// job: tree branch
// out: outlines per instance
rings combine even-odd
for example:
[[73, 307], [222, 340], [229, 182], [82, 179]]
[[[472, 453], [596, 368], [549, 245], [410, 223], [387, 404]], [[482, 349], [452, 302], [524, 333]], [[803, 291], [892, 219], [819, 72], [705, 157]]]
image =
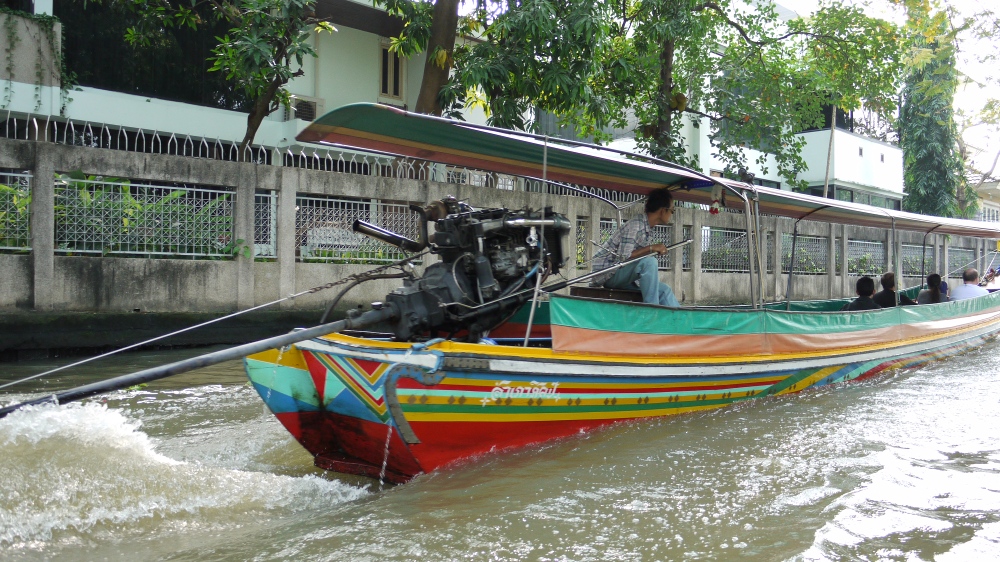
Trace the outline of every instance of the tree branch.
[[776, 43], [793, 36], [802, 36], [820, 39], [827, 39], [839, 42], [847, 42], [847, 39], [825, 34], [820, 34], [804, 31], [792, 31], [780, 36], [758, 40], [752, 39], [744, 27], [738, 22], [730, 18], [723, 8], [714, 2], [708, 1], [699, 6], [695, 7], [693, 11], [698, 12], [709, 10], [716, 12], [727, 24], [738, 32], [748, 44], [754, 45], [760, 47], [770, 44]]
[[684, 113], [690, 113], [698, 115], [709, 119], [713, 121], [718, 122], [722, 121], [726, 118], [722, 116], [716, 116], [708, 114], [689, 107], [684, 109]]

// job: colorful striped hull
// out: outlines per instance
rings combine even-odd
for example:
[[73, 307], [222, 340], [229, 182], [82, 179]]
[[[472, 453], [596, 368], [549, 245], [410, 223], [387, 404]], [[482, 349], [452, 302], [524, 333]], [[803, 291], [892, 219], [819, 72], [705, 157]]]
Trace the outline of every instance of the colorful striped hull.
[[809, 388], [865, 378], [892, 369], [908, 368], [965, 351], [992, 337], [1000, 325], [1000, 317], [984, 321], [981, 313], [975, 321], [951, 321], [951, 329], [932, 338], [913, 336], [910, 340], [810, 353], [773, 353], [766, 357], [730, 355], [707, 357], [643, 357], [443, 342], [425, 347], [332, 335], [302, 343], [282, 353], [275, 349], [246, 359], [247, 374], [271, 411], [316, 459], [318, 467], [401, 482], [454, 461], [571, 435], [620, 421], [653, 418], [720, 407], [753, 398], [797, 392]]

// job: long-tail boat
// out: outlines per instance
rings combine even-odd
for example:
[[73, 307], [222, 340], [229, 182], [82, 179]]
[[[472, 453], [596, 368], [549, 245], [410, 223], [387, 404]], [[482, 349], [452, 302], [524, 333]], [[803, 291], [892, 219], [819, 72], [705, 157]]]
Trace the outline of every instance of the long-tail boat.
[[[441, 258], [372, 307], [383, 312], [390, 330], [385, 337], [358, 337], [335, 332], [247, 357], [246, 373], [268, 407], [323, 468], [400, 482], [458, 460], [584, 432], [609, 424], [716, 408], [743, 401], [869, 377], [888, 370], [913, 367], [975, 347], [1000, 331], [1000, 293], [958, 302], [841, 313], [842, 300], [764, 303], [759, 219], [762, 214], [887, 228], [970, 236], [1000, 239], [1000, 229], [990, 224], [892, 211], [715, 178], [651, 158], [605, 151], [595, 147], [408, 113], [391, 107], [361, 104], [333, 110], [304, 130], [298, 139], [570, 185], [585, 185], [640, 194], [669, 185], [678, 201], [709, 205], [713, 189], [724, 188], [745, 213], [750, 252], [751, 303], [745, 306], [674, 308], [556, 294], [574, 281], [544, 284], [540, 277], [556, 272], [574, 252], [565, 247], [569, 221], [550, 210], [474, 209], [451, 198], [411, 209], [420, 214], [423, 233], [415, 240], [359, 222], [354, 229], [415, 253], [427, 250]], [[535, 325], [551, 329], [544, 346], [496, 345], [486, 336], [520, 309], [519, 328], [534, 329], [523, 311], [537, 307], [539, 295], [549, 298]]]

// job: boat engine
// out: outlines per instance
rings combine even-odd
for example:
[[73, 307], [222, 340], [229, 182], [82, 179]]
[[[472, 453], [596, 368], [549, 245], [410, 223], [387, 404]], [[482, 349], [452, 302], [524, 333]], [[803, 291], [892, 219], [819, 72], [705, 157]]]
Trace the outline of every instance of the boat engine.
[[[536, 275], [544, 277], [558, 272], [568, 258], [575, 255], [568, 246], [568, 236], [571, 226], [566, 217], [547, 208], [541, 211], [498, 208], [477, 210], [452, 196], [423, 207], [411, 205], [411, 209], [420, 215], [421, 240], [413, 240], [363, 221], [354, 221], [354, 230], [411, 252], [419, 252], [426, 248], [440, 257], [440, 261], [429, 265], [422, 276], [404, 280], [404, 285], [387, 295], [384, 305], [394, 307], [393, 333], [398, 340], [409, 341], [442, 333], [451, 337], [464, 331], [468, 341], [475, 341], [515, 312], [532, 295], [521, 290], [535, 286]], [[433, 233], [428, 233], [430, 224], [434, 225]]]

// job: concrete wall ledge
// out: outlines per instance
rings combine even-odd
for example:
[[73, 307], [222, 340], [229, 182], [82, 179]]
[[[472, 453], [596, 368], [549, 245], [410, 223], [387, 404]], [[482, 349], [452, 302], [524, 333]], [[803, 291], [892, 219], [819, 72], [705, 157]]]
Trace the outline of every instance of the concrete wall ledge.
[[[0, 361], [12, 361], [61, 355], [92, 354], [97, 350], [120, 348], [219, 317], [223, 313], [96, 313], [33, 312], [0, 315]], [[149, 348], [183, 347], [222, 344], [241, 344], [285, 333], [294, 328], [314, 326], [322, 314], [322, 310], [262, 311], [251, 312], [182, 334], [154, 342]]]

